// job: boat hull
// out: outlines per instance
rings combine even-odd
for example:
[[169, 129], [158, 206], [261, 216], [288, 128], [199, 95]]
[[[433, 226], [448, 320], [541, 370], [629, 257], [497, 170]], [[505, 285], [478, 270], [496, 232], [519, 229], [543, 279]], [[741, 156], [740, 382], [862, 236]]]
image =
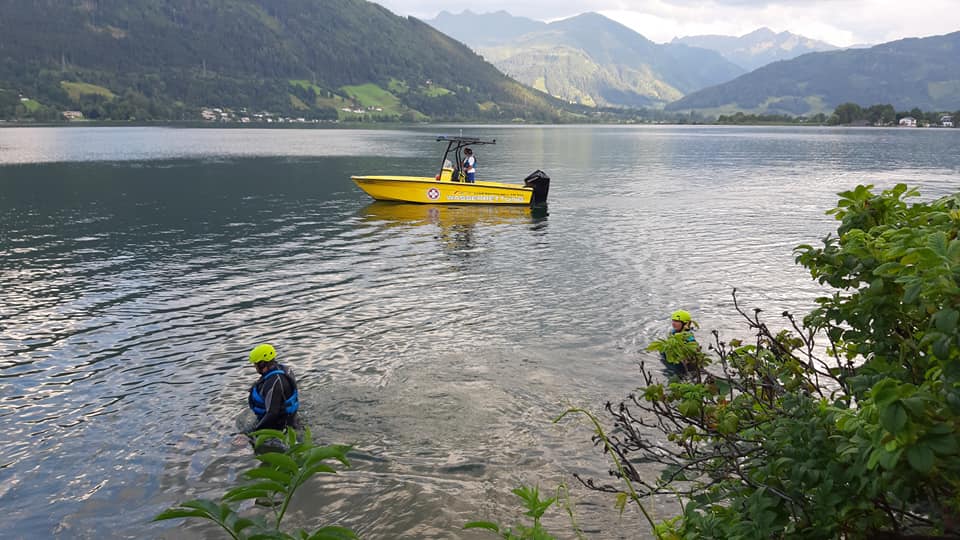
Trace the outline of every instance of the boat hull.
[[469, 204], [502, 205], [529, 205], [534, 192], [531, 187], [495, 182], [478, 182], [474, 183], [456, 182], [425, 177], [387, 176], [352, 176], [351, 178], [359, 188], [377, 201], [395, 201], [428, 204]]

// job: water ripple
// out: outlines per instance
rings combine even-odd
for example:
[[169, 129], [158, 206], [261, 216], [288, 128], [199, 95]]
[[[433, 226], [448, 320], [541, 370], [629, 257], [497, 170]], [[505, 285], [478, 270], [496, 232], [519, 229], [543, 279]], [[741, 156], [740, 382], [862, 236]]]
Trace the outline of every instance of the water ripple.
[[[692, 310], [704, 328], [738, 332], [729, 292], [737, 286], [745, 302], [772, 312], [807, 309], [820, 290], [793, 261], [791, 247], [823, 237], [835, 224], [824, 213], [840, 191], [868, 181], [884, 188], [902, 180], [920, 186], [927, 198], [955, 190], [960, 169], [952, 133], [933, 132], [704, 128], [496, 128], [499, 144], [484, 156], [490, 172], [517, 179], [542, 166], [554, 177], [548, 216], [523, 208], [436, 207], [372, 203], [346, 180], [351, 173], [434, 166], [432, 141], [421, 132], [229, 132], [189, 132], [185, 138], [205, 160], [139, 161], [196, 155], [170, 142], [169, 130], [66, 130], [73, 143], [59, 149], [42, 142], [44, 131], [22, 131], [18, 162], [58, 162], [96, 157], [75, 136], [137, 139], [115, 162], [26, 165], [0, 169], [0, 415], [8, 427], [1, 442], [0, 489], [10, 526], [30, 537], [65, 536], [203, 537], [213, 532], [202, 525], [149, 524], [150, 517], [170, 504], [196, 496], [218, 496], [250, 460], [246, 449], [232, 446], [230, 434], [247, 419], [244, 394], [254, 375], [244, 356], [254, 343], [272, 341], [300, 377], [305, 421], [324, 442], [352, 442], [357, 446], [354, 470], [307, 485], [290, 519], [305, 526], [339, 521], [370, 537], [451, 538], [470, 519], [498, 518], [515, 505], [509, 490], [521, 483], [554, 485], [575, 472], [604, 477], [607, 465], [590, 445], [588, 428], [552, 425], [549, 420], [571, 404], [594, 409], [633, 390], [645, 344], [664, 332], [666, 314], [680, 306]], [[609, 500], [578, 491], [578, 519], [594, 538], [618, 538], [607, 526]], [[264, 153], [311, 157], [249, 160], [234, 156]], [[379, 154], [356, 157], [356, 148], [377, 148]], [[673, 513], [670, 501], [655, 501], [656, 508]], [[645, 531], [638, 515], [623, 522]]]

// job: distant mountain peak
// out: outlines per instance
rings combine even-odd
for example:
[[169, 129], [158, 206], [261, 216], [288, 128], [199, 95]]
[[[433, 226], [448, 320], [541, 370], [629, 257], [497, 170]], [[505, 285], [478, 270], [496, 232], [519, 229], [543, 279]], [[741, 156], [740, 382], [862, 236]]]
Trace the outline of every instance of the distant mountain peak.
[[784, 32], [778, 33], [774, 31], [767, 27], [761, 27], [753, 31], [743, 35], [741, 38], [767, 38], [774, 37], [790, 32]]
[[459, 14], [453, 14], [443, 10], [433, 19], [423, 21], [445, 34], [474, 48], [493, 45], [506, 42], [526, 33], [538, 30], [546, 27], [547, 23], [529, 18], [514, 16], [504, 10], [485, 13], [475, 13], [466, 8]]
[[596, 12], [585, 12], [568, 18], [547, 23], [505, 15], [494, 20], [489, 15], [428, 21], [437, 28], [473, 47], [489, 61], [506, 73], [544, 92], [569, 102], [606, 106], [659, 107], [689, 92], [726, 81], [742, 74], [744, 70], [713, 51], [691, 46], [657, 44], [616, 20]]
[[739, 37], [714, 35], [688, 36], [674, 39], [671, 43], [680, 43], [710, 49], [718, 52], [730, 61], [735, 63], [748, 70], [753, 70], [773, 62], [791, 59], [810, 52], [819, 52], [837, 50], [836, 46], [787, 31], [777, 33], [767, 27], [762, 27]]
[[568, 21], [573, 20], [586, 20], [605, 21], [609, 21], [613, 22], [613, 20], [599, 13], [590, 11], [591, 12], [583, 12], [579, 14], [563, 19]]

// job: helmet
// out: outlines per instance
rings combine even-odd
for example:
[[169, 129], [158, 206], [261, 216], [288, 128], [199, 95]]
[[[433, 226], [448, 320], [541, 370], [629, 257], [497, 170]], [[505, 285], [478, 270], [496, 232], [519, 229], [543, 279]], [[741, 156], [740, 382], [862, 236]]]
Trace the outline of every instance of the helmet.
[[249, 361], [255, 364], [261, 362], [268, 362], [274, 360], [276, 357], [276, 350], [271, 344], [259, 344], [249, 353]]
[[672, 321], [679, 321], [685, 323], [691, 322], [691, 317], [690, 313], [684, 310], [677, 310], [672, 313], [671, 318]]

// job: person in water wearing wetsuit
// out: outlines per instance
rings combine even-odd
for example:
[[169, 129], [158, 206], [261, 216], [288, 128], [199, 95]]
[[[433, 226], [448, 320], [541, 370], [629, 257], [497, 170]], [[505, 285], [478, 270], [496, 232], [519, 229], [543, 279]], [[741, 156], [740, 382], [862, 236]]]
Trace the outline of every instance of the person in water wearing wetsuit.
[[[684, 333], [684, 341], [696, 344], [696, 340], [693, 334], [694, 323], [689, 312], [682, 310], [676, 310], [671, 315], [671, 327], [669, 331], [670, 336], [680, 333]], [[671, 375], [684, 377], [692, 375], [696, 369], [696, 366], [691, 364], [690, 359], [686, 358], [672, 358], [668, 359], [666, 353], [660, 352], [661, 360]]]
[[296, 428], [297, 418], [296, 413], [299, 407], [299, 399], [296, 379], [292, 370], [276, 361], [277, 352], [271, 344], [259, 344], [249, 353], [249, 360], [255, 367], [260, 376], [250, 389], [248, 403], [258, 420], [255, 426], [245, 432], [248, 434], [261, 429], [271, 429], [282, 430], [288, 426]]

